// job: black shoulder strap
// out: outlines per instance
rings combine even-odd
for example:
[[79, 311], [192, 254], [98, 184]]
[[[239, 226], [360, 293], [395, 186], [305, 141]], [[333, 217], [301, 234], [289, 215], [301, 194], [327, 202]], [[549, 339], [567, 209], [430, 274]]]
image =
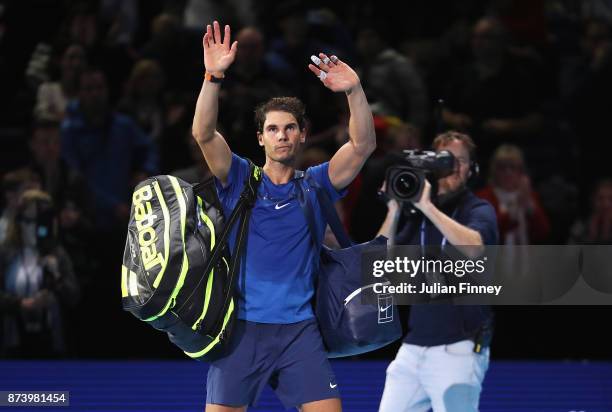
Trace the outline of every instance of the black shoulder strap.
[[234, 289], [235, 276], [239, 269], [242, 255], [248, 232], [248, 225], [252, 209], [255, 203], [257, 196], [257, 191], [262, 178], [261, 168], [255, 165], [249, 160], [249, 174], [239, 199], [234, 209], [226, 222], [222, 232], [217, 242], [212, 251], [211, 255], [204, 273], [209, 273], [218, 262], [225, 247], [230, 233], [235, 223], [239, 220], [239, 227], [234, 251], [231, 256], [228, 277], [230, 287], [223, 306], [228, 304]]
[[318, 239], [314, 219], [314, 215], [313, 206], [307, 193], [309, 189], [304, 187], [304, 181], [307, 181], [308, 185], [314, 189], [318, 200], [326, 220], [333, 232], [341, 247], [345, 248], [349, 247], [353, 244], [345, 230], [335, 209], [334, 205], [328, 195], [310, 175], [301, 171], [295, 171], [301, 173], [301, 179], [295, 183], [298, 190], [298, 199], [306, 218], [313, 240]]
[[[239, 229], [236, 240], [235, 249], [231, 257], [229, 277], [229, 284], [234, 285], [235, 279], [235, 275], [238, 271], [248, 233], [248, 226], [252, 210], [255, 204], [257, 197], [257, 191], [262, 179], [262, 169], [247, 159], [249, 163], [249, 175], [245, 183], [245, 186], [230, 219], [236, 214], [240, 213], [241, 218], [239, 225]], [[225, 229], [230, 230], [232, 226], [228, 225]]]

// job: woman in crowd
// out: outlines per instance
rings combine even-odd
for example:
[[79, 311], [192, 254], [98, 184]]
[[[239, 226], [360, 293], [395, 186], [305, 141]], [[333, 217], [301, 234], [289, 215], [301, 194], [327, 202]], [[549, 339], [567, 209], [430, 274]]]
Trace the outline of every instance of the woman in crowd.
[[490, 171], [490, 184], [478, 192], [478, 196], [489, 201], [494, 206], [497, 216], [501, 244], [522, 245], [543, 243], [547, 239], [550, 229], [549, 219], [541, 205], [537, 193], [532, 190], [530, 180], [526, 170], [523, 153], [517, 146], [507, 144], [499, 146], [492, 157]]

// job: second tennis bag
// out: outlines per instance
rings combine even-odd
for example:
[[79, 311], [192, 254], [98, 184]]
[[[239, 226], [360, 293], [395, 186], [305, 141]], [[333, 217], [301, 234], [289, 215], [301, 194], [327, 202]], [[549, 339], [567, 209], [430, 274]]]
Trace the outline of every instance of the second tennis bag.
[[[314, 306], [318, 325], [329, 357], [334, 358], [358, 355], [378, 349], [395, 341], [403, 335], [397, 308], [393, 301], [393, 296], [388, 294], [378, 294], [374, 292], [372, 285], [363, 285], [361, 275], [362, 254], [376, 249], [386, 257], [387, 238], [380, 236], [369, 242], [361, 244], [353, 244], [342, 225], [331, 200], [323, 188], [307, 173], [299, 171], [298, 176], [298, 199], [305, 215], [312, 239], [319, 238], [314, 218], [313, 203], [310, 193], [315, 193], [326, 220], [340, 244], [341, 249], [332, 249], [314, 244], [315, 248], [320, 250], [320, 256]], [[314, 190], [309, 190], [304, 181], [308, 183]]]
[[[246, 237], [251, 210], [256, 198], [256, 191], [261, 179], [261, 169], [251, 164], [251, 171], [240, 198], [230, 217], [225, 220], [213, 178], [195, 186], [169, 175], [156, 176], [139, 183], [134, 190], [121, 276], [122, 306], [139, 319], [168, 334], [170, 340], [190, 357], [198, 360], [211, 361], [220, 355], [232, 329], [237, 309], [234, 297], [235, 283]], [[237, 223], [238, 225], [234, 252], [230, 253], [228, 243], [229, 234]]]

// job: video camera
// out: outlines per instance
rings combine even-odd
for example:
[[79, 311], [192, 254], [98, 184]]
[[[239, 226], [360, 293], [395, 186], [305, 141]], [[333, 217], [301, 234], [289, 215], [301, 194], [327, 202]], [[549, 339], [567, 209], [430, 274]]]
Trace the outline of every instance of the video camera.
[[57, 225], [54, 208], [51, 204], [44, 201], [38, 201], [36, 204], [36, 216], [32, 218], [24, 216], [22, 211], [17, 217], [19, 222], [33, 225], [34, 234], [36, 238], [36, 246], [40, 255], [44, 256], [52, 252], [57, 245]]
[[388, 168], [386, 172], [386, 192], [388, 196], [401, 202], [415, 202], [419, 200], [423, 191], [426, 178], [432, 186], [432, 194], [435, 196], [438, 179], [451, 175], [454, 171], [455, 167], [455, 157], [451, 152], [444, 150], [439, 152], [415, 150], [408, 150], [399, 155], [395, 165]]

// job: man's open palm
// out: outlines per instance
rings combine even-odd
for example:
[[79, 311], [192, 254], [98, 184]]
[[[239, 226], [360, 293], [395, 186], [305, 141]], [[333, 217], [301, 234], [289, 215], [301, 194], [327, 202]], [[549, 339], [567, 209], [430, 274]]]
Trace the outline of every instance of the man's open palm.
[[226, 24], [224, 36], [222, 40], [219, 22], [214, 21], [213, 26], [207, 24], [207, 30], [203, 38], [204, 58], [204, 63], [206, 71], [213, 74], [219, 74], [224, 72], [233, 62], [235, 58], [237, 49], [237, 44], [236, 40], [230, 47], [231, 31], [230, 26]]
[[349, 92], [360, 83], [359, 78], [353, 69], [335, 56], [328, 57], [323, 53], [319, 53], [319, 57], [313, 56], [312, 59], [314, 64], [309, 64], [309, 69], [320, 78], [324, 85], [331, 90], [335, 92]]

